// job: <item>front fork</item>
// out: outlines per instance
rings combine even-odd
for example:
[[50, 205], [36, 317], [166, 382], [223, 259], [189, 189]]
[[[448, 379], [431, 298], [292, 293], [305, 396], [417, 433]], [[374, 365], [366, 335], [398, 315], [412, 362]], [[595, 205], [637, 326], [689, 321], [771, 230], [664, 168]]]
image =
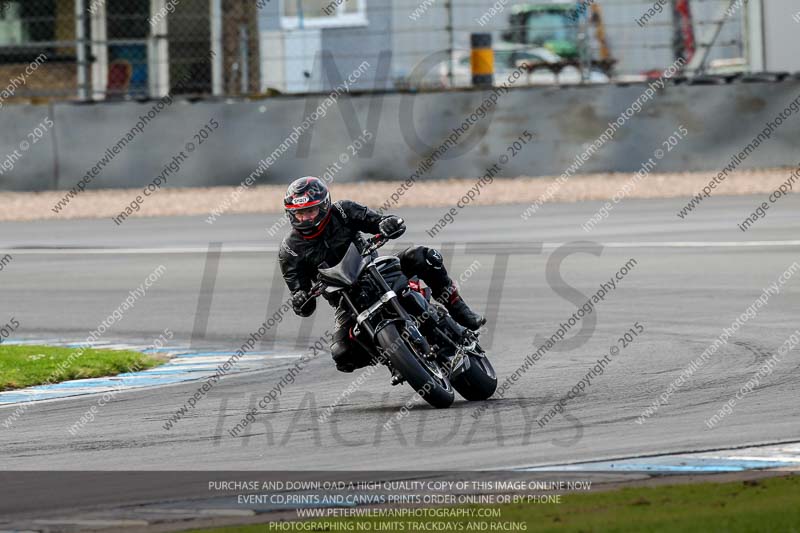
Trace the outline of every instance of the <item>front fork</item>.
[[[435, 355], [424, 336], [420, 333], [411, 316], [400, 302], [397, 296], [373, 263], [367, 267], [368, 272], [381, 289], [382, 293], [381, 300], [385, 300], [376, 308], [375, 313], [380, 311], [380, 305], [390, 305], [396, 317], [388, 319], [385, 318], [379, 322], [377, 326], [373, 326], [370, 320], [372, 316], [368, 315], [362, 320], [357, 320], [354, 332], [357, 341], [364, 345], [358, 338], [360, 334], [365, 333], [374, 347], [379, 348], [375, 340], [378, 332], [389, 324], [396, 323], [401, 334], [407, 332], [407, 339], [418, 353], [427, 359], [434, 360]], [[342, 297], [351, 310], [356, 316], [360, 316], [359, 312], [347, 294], [343, 293]], [[382, 362], [391, 368], [388, 358], [381, 357]]]
[[[395, 294], [385, 302], [393, 308], [396, 318], [382, 320], [374, 328], [368, 318], [356, 324], [355, 339], [363, 344], [357, 337], [363, 332], [372, 340], [372, 345], [378, 348], [374, 338], [382, 328], [392, 323], [397, 323], [401, 335], [407, 332], [407, 339], [419, 354], [426, 359], [437, 362], [447, 375], [454, 377], [469, 369], [470, 363], [467, 354], [474, 353], [480, 355], [482, 351], [477, 343], [477, 335], [459, 325], [446, 313], [440, 314], [436, 306], [425, 300], [417, 303], [426, 318], [419, 324], [402, 304]], [[374, 264], [367, 267], [369, 273], [381, 289], [383, 295], [393, 293], [392, 289], [380, 274]], [[443, 349], [433, 350], [425, 336], [421, 333], [420, 329], [435, 337], [437, 341], [445, 345], [453, 352], [453, 356], [437, 355]], [[342, 297], [357, 317], [359, 312], [347, 294], [343, 292]], [[391, 368], [391, 364], [386, 357], [382, 357], [382, 362]], [[446, 330], [450, 331], [457, 340], [453, 340]]]

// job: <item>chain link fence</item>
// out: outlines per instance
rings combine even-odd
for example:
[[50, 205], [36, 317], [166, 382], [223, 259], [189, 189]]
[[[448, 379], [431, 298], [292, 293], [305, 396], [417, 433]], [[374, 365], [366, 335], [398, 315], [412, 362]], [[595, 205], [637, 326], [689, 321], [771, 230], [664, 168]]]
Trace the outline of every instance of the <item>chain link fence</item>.
[[259, 91], [258, 35], [255, 3], [245, 0], [0, 0], [0, 74], [8, 85], [4, 100], [36, 101], [42, 98], [89, 100], [145, 98], [167, 95], [232, 95], [251, 94]]
[[371, 70], [352, 83], [350, 89], [358, 91], [457, 87], [470, 85], [470, 35], [475, 32], [492, 33], [496, 78], [520, 66], [528, 68], [528, 84], [599, 83], [637, 79], [671, 64], [677, 55], [704, 55], [706, 68], [745, 69], [745, 8], [731, 9], [732, 0], [582, 0], [578, 2], [491, 0], [201, 0], [0, 0], [0, 68], [2, 101], [146, 99], [170, 94], [192, 96], [247, 96], [328, 91], [366, 60]]

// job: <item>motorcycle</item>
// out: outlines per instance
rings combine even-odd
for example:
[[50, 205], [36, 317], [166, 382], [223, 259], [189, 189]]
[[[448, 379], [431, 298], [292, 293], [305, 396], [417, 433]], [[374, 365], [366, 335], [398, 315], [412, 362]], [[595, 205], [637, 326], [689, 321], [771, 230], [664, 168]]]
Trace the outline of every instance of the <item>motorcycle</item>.
[[311, 289], [307, 303], [321, 295], [334, 305], [344, 304], [356, 320], [349, 336], [371, 356], [373, 364], [380, 361], [392, 372], [392, 386], [406, 382], [428, 403], [437, 408], [448, 408], [455, 399], [454, 389], [468, 401], [481, 401], [490, 398], [497, 388], [497, 377], [492, 365], [478, 341], [479, 334], [464, 328], [454, 321], [444, 306], [431, 299], [429, 288], [421, 286], [416, 278], [407, 278], [401, 271], [399, 258], [392, 256], [378, 256], [377, 250], [390, 239], [378, 233], [369, 239], [361, 239], [358, 246], [352, 242], [341, 261], [336, 266], [319, 265], [317, 281]]

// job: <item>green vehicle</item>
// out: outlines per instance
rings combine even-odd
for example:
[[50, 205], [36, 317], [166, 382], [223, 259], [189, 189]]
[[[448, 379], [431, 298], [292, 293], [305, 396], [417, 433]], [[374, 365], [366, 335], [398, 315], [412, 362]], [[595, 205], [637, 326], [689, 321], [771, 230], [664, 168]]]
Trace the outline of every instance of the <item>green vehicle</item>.
[[545, 48], [565, 59], [577, 59], [579, 54], [578, 30], [579, 26], [578, 22], [582, 14], [579, 3], [568, 3], [516, 5], [512, 9], [509, 18], [509, 30], [503, 34], [504, 40], [513, 43], [526, 44]]

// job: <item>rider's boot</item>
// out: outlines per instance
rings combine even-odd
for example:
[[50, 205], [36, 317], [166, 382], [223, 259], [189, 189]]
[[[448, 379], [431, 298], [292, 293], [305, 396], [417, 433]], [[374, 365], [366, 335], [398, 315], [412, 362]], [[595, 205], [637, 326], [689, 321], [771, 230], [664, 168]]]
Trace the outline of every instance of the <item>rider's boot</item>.
[[472, 311], [460, 295], [455, 284], [451, 282], [450, 287], [441, 293], [436, 299], [442, 303], [447, 309], [455, 321], [462, 326], [471, 330], [476, 331], [486, 323], [486, 318]]
[[457, 323], [468, 329], [476, 331], [486, 322], [485, 318], [477, 314], [470, 309], [459, 294], [455, 284], [446, 271], [441, 254], [436, 249], [418, 246], [410, 248], [400, 255], [402, 269], [406, 272], [412, 272], [418, 275], [432, 289], [434, 298], [445, 306]]

